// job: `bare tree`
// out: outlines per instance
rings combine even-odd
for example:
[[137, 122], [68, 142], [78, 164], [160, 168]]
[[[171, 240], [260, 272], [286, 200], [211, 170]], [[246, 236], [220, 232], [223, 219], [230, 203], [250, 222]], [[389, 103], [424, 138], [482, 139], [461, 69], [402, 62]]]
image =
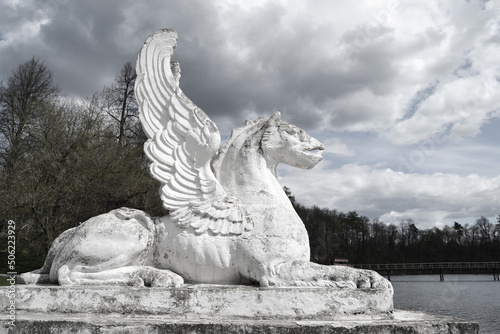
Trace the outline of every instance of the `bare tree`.
[[454, 222], [454, 226], [453, 227], [455, 235], [455, 240], [457, 243], [461, 243], [462, 238], [464, 235], [464, 227], [460, 224], [458, 222]]
[[[45, 254], [53, 239], [63, 231], [91, 217], [122, 206], [128, 206], [143, 209], [153, 214], [161, 214], [163, 210], [157, 192], [158, 186], [155, 180], [148, 175], [142, 148], [144, 137], [135, 137], [127, 132], [127, 119], [133, 111], [130, 88], [134, 86], [127, 74], [133, 71], [130, 65], [125, 67], [121, 77], [128, 82], [124, 115], [118, 113], [116, 118], [124, 120], [119, 140], [115, 139], [117, 126], [110, 133], [109, 120], [101, 99], [93, 99], [87, 102], [63, 102], [57, 98], [58, 88], [52, 83], [52, 74], [40, 61], [34, 59], [20, 66], [1, 88], [1, 135], [2, 147], [0, 159], [0, 235], [9, 218], [25, 227], [19, 238], [19, 252], [25, 254]], [[125, 139], [130, 145], [123, 145], [120, 139]]]
[[134, 119], [137, 119], [138, 109], [134, 93], [134, 88], [136, 76], [135, 70], [131, 63], [127, 62], [116, 76], [115, 81], [110, 87], [105, 87], [103, 91], [103, 96], [106, 106], [106, 110], [108, 114], [118, 127], [117, 136], [118, 142], [122, 143], [125, 137], [133, 135], [134, 130], [136, 126]]
[[408, 226], [408, 236], [409, 244], [417, 242], [419, 238], [419, 230], [416, 226], [413, 219], [411, 218], [410, 217], [407, 221], [409, 225]]
[[491, 240], [493, 229], [493, 225], [494, 224], [490, 223], [489, 219], [483, 216], [482, 216], [476, 220], [476, 225], [480, 233], [482, 242], [491, 242]]
[[52, 102], [57, 96], [59, 89], [53, 82], [52, 72], [46, 67], [42, 61], [34, 58], [18, 67], [7, 80], [7, 84], [0, 85], [0, 162], [6, 170], [12, 170], [22, 153], [26, 149], [27, 133], [29, 127], [35, 124], [40, 110], [44, 104]]

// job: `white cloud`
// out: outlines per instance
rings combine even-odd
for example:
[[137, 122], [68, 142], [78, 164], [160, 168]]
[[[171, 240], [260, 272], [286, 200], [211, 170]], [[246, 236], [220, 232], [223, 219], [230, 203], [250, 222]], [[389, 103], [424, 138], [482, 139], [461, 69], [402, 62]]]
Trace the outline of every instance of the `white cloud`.
[[[492, 117], [498, 117], [497, 112], [500, 100], [499, 87], [497, 80], [500, 76], [500, 67], [496, 57], [500, 51], [500, 44], [489, 42], [498, 30], [498, 8], [492, 8], [492, 2], [488, 3], [485, 10], [475, 1], [460, 4], [440, 2], [441, 6], [433, 9], [426, 8], [425, 12], [415, 15], [419, 20], [423, 20], [421, 25], [425, 30], [408, 44], [419, 45], [412, 57], [403, 58], [402, 62], [406, 81], [401, 80], [403, 85], [416, 81], [429, 82], [436, 80], [438, 84], [435, 91], [420, 104], [414, 115], [395, 124], [386, 135], [395, 143], [410, 144], [437, 136], [458, 140], [477, 135], [485, 122]], [[414, 26], [406, 24], [406, 28]]]
[[379, 217], [388, 223], [398, 222], [402, 219], [411, 218], [422, 228], [437, 225], [450, 224], [451, 219], [458, 217], [476, 217], [485, 216], [490, 217], [500, 214], [498, 203], [500, 203], [500, 176], [494, 177], [484, 177], [474, 174], [463, 176], [456, 174], [445, 174], [441, 173], [427, 174], [411, 174], [373, 167], [365, 165], [349, 164], [333, 170], [325, 169], [324, 164], [311, 171], [303, 171], [288, 167], [280, 167], [280, 171], [283, 175], [280, 179], [281, 184], [290, 187], [298, 202], [308, 205], [317, 205], [321, 207], [334, 208], [344, 212], [356, 210], [360, 214], [373, 218]]
[[388, 137], [394, 142], [404, 144], [412, 144], [438, 135], [449, 137], [456, 140], [477, 135], [485, 122], [500, 111], [500, 95], [498, 90], [499, 84], [493, 76], [486, 76], [473, 76], [458, 78], [452, 81], [438, 84], [435, 93], [424, 101], [413, 116], [398, 123], [388, 133]]

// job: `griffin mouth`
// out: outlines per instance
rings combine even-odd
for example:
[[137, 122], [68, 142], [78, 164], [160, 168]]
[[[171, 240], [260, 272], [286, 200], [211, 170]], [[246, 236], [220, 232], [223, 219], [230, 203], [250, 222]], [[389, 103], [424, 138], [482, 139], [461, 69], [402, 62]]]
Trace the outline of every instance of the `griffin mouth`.
[[326, 148], [322, 145], [315, 145], [317, 146], [310, 147], [305, 149], [305, 151], [308, 155], [313, 156], [317, 156], [315, 157], [321, 158], [324, 150]]
[[320, 155], [325, 148], [323, 145], [318, 145], [308, 148], [306, 148], [305, 151], [307, 151], [311, 153], [320, 153]]

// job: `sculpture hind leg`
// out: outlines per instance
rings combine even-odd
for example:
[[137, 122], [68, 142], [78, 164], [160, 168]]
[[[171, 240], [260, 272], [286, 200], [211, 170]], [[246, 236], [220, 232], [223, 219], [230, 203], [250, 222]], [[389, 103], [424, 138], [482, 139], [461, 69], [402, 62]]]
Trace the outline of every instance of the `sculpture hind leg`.
[[124, 208], [91, 218], [71, 231], [63, 233], [66, 237], [62, 238], [48, 258], [42, 269], [46, 272], [50, 265], [49, 275], [50, 281], [62, 285], [93, 285], [112, 284], [162, 286], [178, 286], [183, 283], [182, 277], [170, 271], [157, 269], [149, 265], [152, 261], [153, 251], [155, 246], [157, 229], [152, 219], [142, 211]]
[[94, 272], [79, 271], [74, 268], [72, 271], [66, 264], [58, 269], [58, 280], [59, 284], [64, 286], [73, 285], [100, 285], [104, 284], [117, 285], [140, 286], [161, 287], [180, 287], [184, 282], [182, 277], [168, 270], [163, 270], [148, 266], [128, 266], [112, 269]]

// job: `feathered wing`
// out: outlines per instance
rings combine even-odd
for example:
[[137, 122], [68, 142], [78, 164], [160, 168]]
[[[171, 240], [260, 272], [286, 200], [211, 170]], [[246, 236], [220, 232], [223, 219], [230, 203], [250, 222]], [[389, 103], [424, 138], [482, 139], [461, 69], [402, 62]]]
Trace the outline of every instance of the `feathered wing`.
[[165, 208], [169, 210], [172, 218], [181, 227], [192, 227], [199, 234], [209, 231], [215, 234], [240, 234], [252, 228], [252, 223], [241, 203], [227, 194], [219, 183], [211, 169], [210, 164], [220, 145], [220, 134], [216, 126], [203, 111], [194, 104], [182, 91], [179, 87], [180, 71], [179, 64], [170, 60], [176, 45], [177, 35], [175, 31], [166, 29], [157, 31], [147, 39], [137, 59], [136, 68], [137, 77], [135, 87], [136, 98], [139, 104], [140, 118], [144, 130], [149, 139], [145, 144], [145, 153], [151, 161], [151, 174], [162, 183], [160, 194]]

